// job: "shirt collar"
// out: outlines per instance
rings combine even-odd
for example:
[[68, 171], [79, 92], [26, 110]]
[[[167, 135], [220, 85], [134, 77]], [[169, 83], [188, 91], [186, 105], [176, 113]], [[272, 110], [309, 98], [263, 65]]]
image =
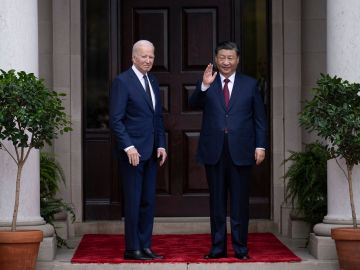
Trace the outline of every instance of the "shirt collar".
[[[232, 84], [233, 83], [234, 83], [236, 72], [235, 72], [230, 76], [228, 78]], [[222, 84], [224, 82], [225, 76], [223, 76], [220, 72], [220, 77]]]
[[148, 74], [144, 74], [139, 71], [134, 64], [133, 66], [132, 64], [132, 69], [135, 73], [137, 77], [138, 77], [140, 81], [143, 80], [143, 76]]

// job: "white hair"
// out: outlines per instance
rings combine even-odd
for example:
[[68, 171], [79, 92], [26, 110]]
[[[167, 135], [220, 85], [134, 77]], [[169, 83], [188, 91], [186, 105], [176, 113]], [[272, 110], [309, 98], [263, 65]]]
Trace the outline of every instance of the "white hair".
[[151, 48], [155, 49], [154, 44], [147, 40], [140, 40], [135, 43], [134, 43], [132, 51], [132, 55], [134, 55], [139, 48], [142, 47], [153, 47]]

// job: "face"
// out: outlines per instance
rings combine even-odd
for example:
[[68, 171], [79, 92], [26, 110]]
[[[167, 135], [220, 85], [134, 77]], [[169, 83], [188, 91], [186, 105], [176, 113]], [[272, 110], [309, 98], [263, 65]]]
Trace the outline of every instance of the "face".
[[155, 56], [154, 55], [154, 48], [150, 46], [139, 46], [134, 52], [132, 57], [132, 61], [135, 66], [138, 70], [144, 74], [150, 71], [153, 65]]
[[236, 72], [237, 66], [239, 62], [239, 58], [237, 55], [235, 50], [233, 50], [221, 49], [221, 51], [220, 49], [215, 57], [215, 61], [218, 69], [221, 74], [227, 78], [235, 72]]

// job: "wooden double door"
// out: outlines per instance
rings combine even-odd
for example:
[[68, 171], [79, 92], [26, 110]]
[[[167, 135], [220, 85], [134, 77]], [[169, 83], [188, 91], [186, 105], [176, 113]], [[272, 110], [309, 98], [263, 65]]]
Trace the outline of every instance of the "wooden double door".
[[[117, 162], [112, 152], [114, 141], [108, 126], [108, 99], [112, 80], [117, 74], [131, 67], [131, 52], [133, 43], [141, 38], [152, 41], [155, 46], [155, 61], [152, 72], [158, 79], [160, 85], [168, 149], [168, 159], [165, 165], [158, 170], [156, 216], [208, 216], [208, 192], [204, 168], [196, 162], [196, 152], [202, 116], [201, 112], [189, 109], [188, 98], [194, 90], [196, 82], [201, 78], [205, 66], [214, 59], [214, 50], [217, 43], [224, 40], [234, 40], [240, 45], [244, 59], [246, 54], [245, 47], [249, 47], [248, 53], [253, 50], [253, 46], [245, 45], [244, 38], [245, 33], [244, 26], [246, 1], [226, 0], [209, 0], [205, 1], [191, 0], [108, 0], [101, 8], [98, 0], [86, 0], [84, 4], [84, 52], [84, 113], [85, 117], [84, 130], [84, 220], [111, 219], [120, 219], [123, 215], [121, 180], [117, 168]], [[254, 171], [251, 195], [251, 218], [270, 218], [270, 171], [268, 158], [265, 163]], [[244, 70], [257, 65], [256, 59], [248, 65], [241, 60], [240, 70]], [[265, 92], [264, 100], [268, 98], [269, 91]], [[99, 113], [104, 115], [99, 121]], [[95, 31], [103, 31], [108, 33], [99, 33]], [[265, 32], [264, 40], [267, 40]]]

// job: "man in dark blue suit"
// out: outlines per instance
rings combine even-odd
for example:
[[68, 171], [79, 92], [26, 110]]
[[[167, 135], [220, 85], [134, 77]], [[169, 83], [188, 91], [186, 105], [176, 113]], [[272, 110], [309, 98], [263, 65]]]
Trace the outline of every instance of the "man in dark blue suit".
[[266, 118], [263, 103], [257, 87], [257, 81], [236, 71], [239, 61], [239, 49], [235, 43], [227, 41], [219, 44], [215, 51], [215, 62], [219, 72], [213, 72], [213, 65], [209, 64], [205, 70], [202, 81], [198, 83], [195, 91], [189, 101], [191, 107], [203, 110], [202, 127], [199, 140], [198, 151], [198, 158], [205, 166], [210, 195], [210, 211], [212, 248], [204, 258], [213, 259], [227, 257], [227, 249], [226, 245], [227, 239], [226, 219], [227, 211], [227, 196], [230, 195], [230, 218], [233, 249], [237, 258], [242, 259], [248, 259], [247, 237], [248, 233], [249, 211], [249, 189], [251, 178], [251, 170], [254, 163], [259, 164], [265, 159], [266, 135]]
[[165, 148], [165, 139], [161, 103], [159, 91], [159, 85], [154, 76], [148, 73], [152, 68], [154, 61], [154, 46], [150, 41], [140, 40], [133, 45], [132, 58], [133, 66], [115, 78], [113, 82], [111, 94], [110, 116], [111, 126], [116, 139], [120, 168], [123, 180], [123, 186], [125, 217], [125, 251], [124, 258], [138, 260], [159, 259], [164, 257], [151, 252], [151, 239], [153, 227], [155, 196], [156, 190], [157, 158], [160, 158], [160, 167], [165, 162], [167, 155]]

